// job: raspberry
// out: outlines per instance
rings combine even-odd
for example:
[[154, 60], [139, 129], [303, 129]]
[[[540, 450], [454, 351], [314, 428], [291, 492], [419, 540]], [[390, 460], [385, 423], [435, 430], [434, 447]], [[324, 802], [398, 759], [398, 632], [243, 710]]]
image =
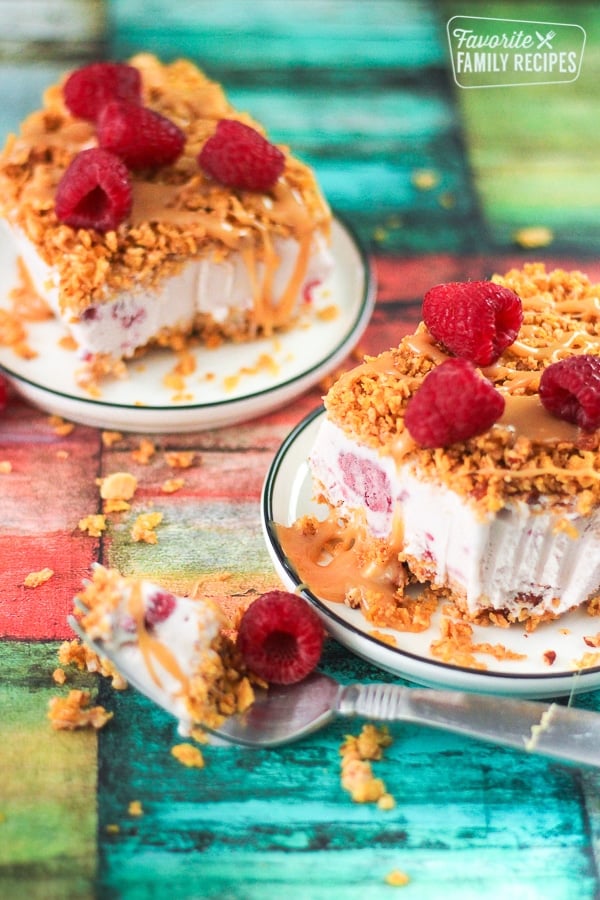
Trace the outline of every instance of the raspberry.
[[215, 133], [207, 140], [198, 156], [198, 163], [205, 172], [216, 180], [230, 187], [253, 191], [268, 191], [272, 188], [284, 169], [285, 161], [284, 154], [254, 129], [236, 120], [223, 119], [219, 121]]
[[165, 591], [156, 591], [149, 597], [146, 608], [145, 617], [145, 623], [149, 626], [153, 626], [164, 621], [171, 615], [175, 608], [176, 604], [176, 599], [174, 595]]
[[116, 154], [132, 169], [150, 168], [169, 164], [175, 161], [182, 152], [185, 141], [185, 134], [176, 124], [166, 117], [146, 107], [125, 101], [116, 100], [106, 104], [98, 116], [97, 129], [99, 146]]
[[63, 98], [68, 109], [74, 115], [95, 122], [103, 106], [112, 99], [120, 99], [139, 104], [141, 97], [141, 74], [135, 67], [121, 63], [101, 62], [88, 65], [74, 71], [67, 79], [63, 87]]
[[435, 286], [424, 295], [423, 314], [424, 321], [432, 336], [448, 351], [456, 356], [463, 357], [480, 366], [492, 365], [509, 345], [514, 342], [521, 326], [523, 317], [521, 300], [513, 291], [489, 281], [455, 282]]
[[117, 156], [98, 147], [79, 152], [73, 159], [60, 180], [56, 190], [55, 201], [56, 214], [60, 221], [75, 228], [90, 228], [103, 232], [115, 229], [128, 215], [131, 208], [132, 198], [132, 190], [127, 167]]
[[488, 430], [502, 415], [505, 404], [504, 398], [486, 378], [467, 360], [458, 358], [447, 360], [427, 374], [420, 387], [410, 399], [406, 409], [405, 422], [407, 429], [417, 443], [426, 448], [442, 447], [471, 438]]
[[261, 596], [251, 604], [242, 616], [237, 639], [237, 646], [248, 668], [268, 682], [279, 684], [290, 684], [301, 680], [313, 670], [320, 658], [324, 636], [324, 631], [317, 613], [297, 595], [279, 590], [273, 590]]
[[539, 394], [542, 404], [552, 415], [575, 424], [585, 431], [592, 431], [600, 428], [600, 357], [585, 354], [568, 357], [550, 365], [543, 371], [539, 386]]

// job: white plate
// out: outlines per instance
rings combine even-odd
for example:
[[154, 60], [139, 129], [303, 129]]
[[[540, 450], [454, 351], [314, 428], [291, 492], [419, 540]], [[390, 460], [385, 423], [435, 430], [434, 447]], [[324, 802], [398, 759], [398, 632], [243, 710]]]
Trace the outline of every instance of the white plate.
[[[29, 360], [19, 358], [10, 347], [0, 347], [0, 367], [22, 396], [43, 410], [83, 424], [109, 429], [149, 432], [196, 431], [230, 425], [273, 411], [307, 390], [336, 368], [359, 341], [372, 313], [375, 289], [365, 254], [348, 227], [335, 218], [332, 230], [333, 275], [316, 293], [314, 304], [315, 311], [336, 305], [339, 312], [333, 320], [312, 315], [287, 333], [242, 344], [224, 344], [215, 349], [195, 348], [196, 372], [185, 377], [185, 387], [179, 396], [162, 382], [178, 362], [175, 354], [168, 350], [155, 350], [128, 364], [128, 378], [107, 380], [101, 384], [101, 397], [92, 398], [75, 384], [75, 372], [79, 365], [75, 352], [62, 348], [59, 343], [66, 331], [57, 319], [27, 324], [27, 342], [39, 355]], [[10, 291], [17, 279], [15, 253], [5, 241], [0, 242], [0, 308], [10, 308]], [[275, 365], [260, 364], [267, 359]]]
[[[474, 627], [474, 641], [501, 644], [509, 650], [526, 655], [522, 660], [496, 660], [488, 655], [478, 654], [477, 658], [488, 667], [484, 670], [471, 669], [441, 662], [432, 656], [429, 644], [439, 636], [440, 613], [435, 614], [429, 629], [421, 633], [408, 633], [387, 629], [376, 629], [394, 636], [397, 645], [393, 647], [371, 635], [374, 628], [361, 613], [342, 604], [323, 600], [305, 588], [300, 589], [301, 580], [278, 540], [275, 524], [290, 525], [301, 515], [325, 513], [312, 499], [312, 481], [307, 461], [323, 412], [319, 407], [292, 431], [275, 456], [264, 483], [261, 505], [262, 526], [270, 556], [281, 579], [290, 590], [299, 592], [316, 607], [330, 633], [342, 644], [358, 655], [389, 672], [426, 686], [539, 698], [567, 695], [600, 688], [600, 666], [576, 671], [572, 663], [593, 649], [586, 645], [583, 638], [600, 632], [600, 620], [591, 617], [583, 610], [576, 610], [554, 622], [542, 624], [530, 634], [517, 624], [505, 629], [489, 627]], [[543, 653], [553, 649], [557, 655], [552, 668], [543, 661]]]

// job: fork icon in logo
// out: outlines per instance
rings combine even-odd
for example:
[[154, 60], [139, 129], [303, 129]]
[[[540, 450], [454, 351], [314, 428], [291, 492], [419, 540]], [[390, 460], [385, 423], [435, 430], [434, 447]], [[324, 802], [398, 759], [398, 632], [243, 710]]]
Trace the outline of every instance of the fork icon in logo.
[[550, 49], [552, 49], [551, 41], [556, 37], [556, 32], [550, 29], [545, 36], [537, 31], [535, 32], [539, 42], [536, 49], [540, 49], [543, 47], [547, 47]]

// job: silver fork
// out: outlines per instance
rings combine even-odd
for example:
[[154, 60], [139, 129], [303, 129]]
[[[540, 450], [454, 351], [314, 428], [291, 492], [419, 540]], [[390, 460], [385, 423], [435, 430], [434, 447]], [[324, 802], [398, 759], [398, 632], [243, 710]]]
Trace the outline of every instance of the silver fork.
[[[324, 673], [314, 672], [301, 682], [290, 686], [274, 686], [257, 692], [256, 700], [246, 712], [228, 717], [218, 729], [206, 729], [221, 742], [257, 748], [273, 747], [297, 740], [323, 727], [337, 717], [359, 716], [381, 721], [404, 721], [432, 727], [569, 762], [600, 768], [600, 714], [562, 705], [471, 693], [377, 683], [342, 685]], [[181, 733], [188, 733], [194, 723], [174, 705], [172, 696], [150, 677], [133, 670], [122, 653], [114, 652], [103, 642], [91, 640], [77, 619], [71, 615], [69, 622], [73, 630], [100, 656], [109, 659], [132, 686], [179, 720]]]

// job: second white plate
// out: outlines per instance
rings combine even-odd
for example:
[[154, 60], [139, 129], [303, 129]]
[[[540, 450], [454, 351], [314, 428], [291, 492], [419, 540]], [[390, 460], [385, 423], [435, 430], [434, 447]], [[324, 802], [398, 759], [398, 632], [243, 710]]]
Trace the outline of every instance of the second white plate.
[[[486, 654], [478, 657], [488, 668], [472, 669], [442, 662], [433, 656], [430, 649], [432, 641], [440, 636], [440, 613], [435, 614], [428, 630], [420, 633], [401, 632], [390, 629], [376, 629], [393, 637], [395, 647], [373, 636], [374, 628], [361, 613], [342, 604], [323, 600], [304, 585], [278, 539], [276, 525], [290, 525], [303, 514], [323, 515], [323, 510], [312, 500], [313, 488], [307, 460], [324, 411], [320, 407], [302, 421], [290, 434], [275, 456], [264, 483], [261, 505], [262, 527], [272, 561], [282, 581], [290, 590], [299, 592], [317, 609], [327, 629], [342, 645], [383, 669], [421, 685], [536, 698], [546, 698], [593, 690], [600, 687], [600, 665], [578, 670], [574, 663], [591, 650], [583, 638], [600, 631], [600, 621], [589, 616], [584, 609], [576, 610], [553, 622], [543, 624], [530, 634], [519, 624], [506, 629], [474, 626], [474, 641], [500, 644], [524, 657], [518, 660], [496, 659]], [[556, 659], [551, 667], [543, 660], [547, 650], [556, 652]]]
[[[32, 360], [19, 358], [10, 347], [0, 346], [0, 367], [22, 396], [41, 409], [79, 423], [109, 429], [158, 433], [198, 431], [235, 424], [273, 411], [308, 390], [338, 366], [358, 342], [369, 321], [374, 304], [375, 288], [365, 253], [350, 229], [335, 218], [332, 230], [333, 275], [316, 293], [314, 301], [315, 314], [297, 327], [278, 336], [240, 344], [224, 344], [216, 348], [197, 347], [192, 350], [196, 358], [196, 372], [185, 377], [184, 389], [178, 392], [168, 385], [168, 376], [176, 366], [177, 356], [169, 350], [155, 350], [128, 364], [128, 377], [122, 380], [108, 379], [101, 384], [101, 397], [92, 397], [76, 385], [75, 372], [79, 365], [75, 354], [59, 344], [66, 331], [56, 319], [27, 324], [27, 342], [37, 354]], [[0, 308], [10, 308], [10, 291], [16, 282], [16, 254], [6, 241], [0, 241]], [[336, 306], [336, 317], [319, 316], [318, 312]]]

